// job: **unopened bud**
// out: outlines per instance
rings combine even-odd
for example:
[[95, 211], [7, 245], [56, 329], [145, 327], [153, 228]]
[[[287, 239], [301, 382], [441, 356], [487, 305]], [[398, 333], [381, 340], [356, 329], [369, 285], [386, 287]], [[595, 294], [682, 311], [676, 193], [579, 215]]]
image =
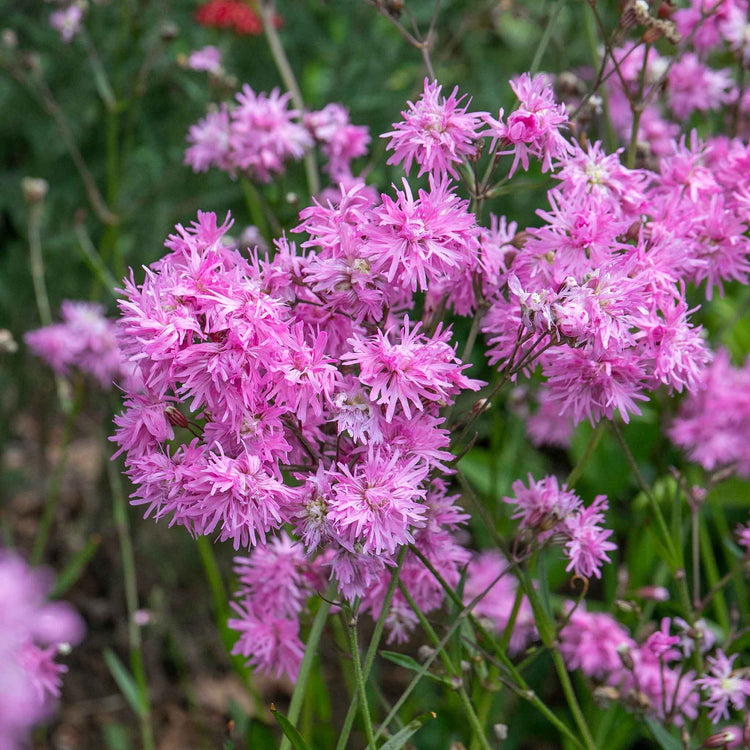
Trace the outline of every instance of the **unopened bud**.
[[41, 178], [24, 177], [21, 182], [21, 186], [25, 202], [29, 205], [33, 205], [42, 202], [48, 193], [49, 185], [47, 181]]
[[10, 354], [14, 353], [18, 350], [18, 346], [10, 331], [6, 329], [0, 329], [0, 353], [6, 353]]
[[646, 44], [652, 44], [654, 43], [663, 36], [663, 31], [657, 26], [652, 26], [646, 30], [641, 37], [642, 42]]
[[669, 592], [665, 587], [657, 586], [643, 586], [635, 593], [640, 598], [652, 601], [663, 602], [667, 601], [669, 598]]
[[740, 747], [743, 743], [743, 731], [741, 727], [735, 726], [731, 726], [723, 728], [706, 739], [702, 746], [704, 748], [735, 748]]
[[503, 741], [507, 739], [508, 735], [508, 725], [500, 723], [493, 725], [493, 731], [495, 738], [499, 741]]
[[391, 16], [394, 18], [400, 17], [404, 7], [404, 0], [385, 0], [383, 3], [384, 10]]
[[62, 642], [57, 645], [57, 651], [60, 655], [65, 656], [69, 655], [72, 650], [70, 643]]
[[633, 603], [625, 600], [616, 600], [614, 603], [617, 608], [622, 612], [628, 614], [633, 612], [635, 608]]
[[168, 42], [173, 40], [179, 35], [179, 30], [176, 24], [171, 21], [163, 21], [159, 30], [159, 34], [162, 41]]
[[605, 708], [610, 703], [618, 700], [620, 696], [619, 692], [616, 688], [609, 686], [600, 686], [594, 689], [593, 696], [595, 701], [600, 707]]
[[16, 33], [14, 29], [5, 28], [0, 33], [0, 42], [5, 48], [10, 49], [16, 49], [18, 42], [18, 38]]
[[632, 689], [627, 694], [626, 699], [629, 704], [637, 709], [645, 711], [650, 709], [652, 706], [652, 702], [648, 695], [641, 691]]
[[189, 423], [186, 417], [175, 407], [169, 404], [164, 410], [165, 415], [170, 424], [175, 427], [188, 428]]
[[147, 625], [151, 622], [151, 614], [148, 610], [144, 609], [137, 609], [133, 615], [133, 619], [134, 623], [140, 627]]
[[463, 681], [460, 677], [456, 675], [451, 678], [451, 685], [454, 690], [459, 690], [463, 685]]
[[290, 191], [286, 193], [285, 199], [288, 204], [293, 205], [297, 205], [299, 202], [299, 196], [294, 191]]
[[511, 240], [510, 244], [517, 249], [523, 249], [529, 236], [525, 230], [520, 232], [516, 233], [512, 240]]
[[427, 645], [421, 645], [418, 650], [418, 657], [420, 661], [425, 662], [432, 657], [435, 653], [435, 649]]
[[634, 666], [634, 662], [631, 654], [629, 646], [626, 644], [622, 644], [617, 647], [617, 652], [620, 659], [624, 667], [629, 670], [633, 670]]

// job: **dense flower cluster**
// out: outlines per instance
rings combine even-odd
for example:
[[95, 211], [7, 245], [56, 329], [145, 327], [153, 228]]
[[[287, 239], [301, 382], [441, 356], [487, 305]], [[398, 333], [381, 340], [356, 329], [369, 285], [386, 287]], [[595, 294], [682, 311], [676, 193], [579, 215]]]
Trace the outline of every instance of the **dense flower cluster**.
[[[166, 515], [195, 534], [211, 534], [240, 548], [255, 547], [251, 561], [286, 550], [335, 579], [346, 598], [362, 597], [364, 608], [378, 609], [398, 548], [413, 543], [454, 583], [467, 554], [453, 541], [452, 531], [464, 518], [443, 484], [429, 479], [432, 468], [447, 468], [449, 435], [438, 412], [463, 390], [476, 390], [480, 383], [467, 377], [452, 345], [450, 329], [438, 327], [430, 334], [403, 312], [411, 304], [409, 279], [387, 280], [366, 240], [368, 226], [378, 235], [377, 222], [384, 206], [368, 204], [369, 194], [361, 186], [342, 196], [340, 205], [307, 209], [302, 226], [311, 235], [301, 253], [283, 237], [273, 259], [246, 254], [222, 242], [230, 223], [218, 225], [214, 214], [201, 214], [191, 228], [179, 227], [166, 243], [170, 253], [149, 269], [142, 285], [126, 279], [119, 331], [120, 347], [136, 373], [127, 386], [125, 412], [116, 418], [115, 440], [126, 454], [127, 471], [136, 488], [133, 502], [158, 519]], [[293, 648], [297, 611], [278, 608], [265, 597], [254, 603], [253, 587], [244, 588], [235, 625], [244, 635], [237, 647], [261, 668], [293, 672], [300, 649]], [[414, 561], [406, 561], [402, 580], [425, 607], [439, 606], [444, 594]], [[446, 212], [435, 218], [448, 244], [474, 232], [463, 205], [449, 203]], [[390, 631], [400, 638], [408, 626], [403, 602], [395, 599]], [[289, 523], [301, 542], [272, 537]], [[355, 308], [351, 295], [356, 273], [364, 289]]]
[[727, 350], [720, 350], [708, 371], [701, 389], [684, 400], [677, 416], [669, 430], [669, 435], [673, 442], [685, 449], [691, 459], [710, 471], [722, 466], [730, 466], [741, 476], [750, 477], [750, 358], [742, 368], [732, 368]]
[[[370, 138], [367, 127], [351, 125], [347, 110], [341, 105], [331, 103], [320, 111], [303, 113], [289, 107], [290, 94], [281, 94], [276, 88], [269, 94], [256, 92], [245, 84], [232, 103], [210, 108], [205, 118], [190, 127], [187, 138], [189, 144], [183, 161], [198, 173], [214, 167], [234, 175], [245, 174], [260, 182], [269, 182], [273, 176], [283, 172], [287, 162], [300, 159], [316, 142], [327, 160], [326, 169], [335, 182], [351, 178], [350, 165], [353, 159], [366, 154]], [[205, 67], [205, 49], [199, 61]]]
[[564, 485], [560, 487], [554, 475], [536, 482], [529, 474], [527, 488], [520, 479], [513, 484], [514, 498], [506, 497], [504, 501], [516, 506], [513, 518], [518, 519], [520, 530], [533, 536], [536, 543], [542, 544], [551, 539], [564, 545], [569, 562], [567, 569], [582, 577], [601, 577], [601, 567], [604, 562], [610, 562], [607, 553], [617, 546], [608, 540], [612, 532], [601, 527], [608, 504], [605, 496], [599, 495], [588, 507], [584, 507], [579, 497]]
[[[730, 710], [742, 712], [750, 695], [750, 681], [734, 665], [738, 654], [728, 657], [718, 648], [710, 655], [715, 638], [703, 621], [696, 621], [692, 626], [679, 618], [662, 620], [660, 629], [653, 632], [640, 644], [636, 643], [624, 628], [609, 614], [586, 611], [581, 605], [571, 610], [560, 633], [560, 649], [569, 669], [579, 670], [600, 685], [609, 686], [608, 697], [620, 700], [631, 710], [645, 713], [663, 722], [680, 725], [697, 717], [700, 703], [710, 709], [709, 717], [714, 724], [730, 718]], [[699, 676], [687, 663], [697, 644], [705, 656], [706, 672]], [[678, 633], [670, 635], [675, 625]]]
[[0, 747], [10, 749], [26, 746], [32, 727], [48, 719], [51, 715], [62, 684], [62, 675], [68, 668], [56, 660], [59, 654], [64, 653], [83, 638], [85, 628], [81, 618], [70, 605], [60, 602], [46, 602], [53, 581], [46, 570], [31, 568], [16, 554], [0, 549]]
[[97, 380], [103, 388], [108, 388], [125, 373], [124, 363], [117, 344], [114, 321], [104, 317], [104, 307], [95, 303], [64, 301], [61, 307], [62, 322], [28, 332], [24, 339], [32, 352], [43, 359], [55, 372], [67, 375], [72, 367]]
[[[213, 167], [267, 181], [317, 142], [335, 184], [300, 212], [300, 247], [283, 235], [271, 255], [226, 242], [227, 228], [208, 213], [168, 238], [166, 256], [146, 269], [145, 281], [125, 280], [119, 343], [134, 373], [114, 437], [135, 487], [133, 501], [151, 515], [250, 550], [236, 562], [240, 585], [231, 626], [241, 634], [235, 650], [262, 671], [295, 676], [303, 652], [298, 625], [309, 598], [331, 579], [340, 597], [379, 617], [394, 565], [400, 559], [400, 584], [385, 615], [390, 640], [405, 640], [422, 613], [441, 607], [445, 593], [428, 568], [433, 567], [450, 587], [463, 581], [463, 600], [500, 632], [514, 619], [510, 649], [519, 653], [538, 636], [530, 602], [518, 594], [510, 560], [495, 552], [473, 554], [461, 544], [465, 516], [445, 479], [452, 472], [455, 399], [484, 385], [466, 374], [444, 314], [474, 315], [487, 337], [489, 362], [499, 367], [504, 382], [542, 370], [532, 409], [523, 386], [515, 388], [534, 443], [566, 446], [576, 422], [631, 417], [658, 387], [687, 395], [685, 413], [698, 415], [712, 381], [729, 367], [713, 355], [686, 299], [687, 288], [704, 284], [707, 299], [727, 282], [748, 280], [749, 148], [740, 141], [675, 140], [667, 127], [660, 161], [647, 168], [625, 168], [620, 151], [607, 154], [600, 143], [572, 140], [568, 109], [555, 98], [550, 77], [523, 75], [510, 83], [519, 103], [507, 116], [468, 111], [470, 103], [427, 79], [421, 96], [387, 134], [391, 164], [417, 165], [427, 184], [416, 191], [406, 179], [382, 196], [351, 175], [350, 161], [365, 152], [369, 137], [338, 104], [307, 114], [288, 109], [288, 95], [256, 93], [246, 85], [232, 106], [222, 105], [190, 130], [186, 160], [197, 172]], [[560, 633], [567, 664], [626, 695], [641, 693], [651, 714], [668, 724], [697, 716], [702, 685], [716, 714], [725, 712], [712, 681], [676, 664], [695, 642], [668, 635], [669, 624], [639, 645], [620, 627], [579, 607]], [[615, 546], [604, 524], [608, 501], [602, 494], [589, 505], [551, 475], [540, 480], [513, 483], [518, 549], [530, 554], [545, 543], [562, 546], [571, 575], [597, 579]], [[492, 170], [532, 170], [532, 159], [555, 180], [538, 227], [524, 228], [495, 215], [481, 228], [452, 180], [482, 153], [485, 139]], [[669, 99], [674, 115], [733, 101], [728, 76], [686, 56], [670, 77]], [[623, 54], [618, 79], [635, 81], [645, 61]], [[694, 78], [712, 94], [704, 104], [693, 103]]]

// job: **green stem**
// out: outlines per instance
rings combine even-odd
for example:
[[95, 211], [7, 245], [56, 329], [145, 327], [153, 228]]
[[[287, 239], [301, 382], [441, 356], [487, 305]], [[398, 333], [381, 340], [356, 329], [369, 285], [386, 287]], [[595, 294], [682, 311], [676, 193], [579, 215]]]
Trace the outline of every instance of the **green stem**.
[[550, 16], [539, 44], [537, 48], [529, 70], [530, 75], [535, 75], [539, 68], [548, 45], [558, 17], [562, 9], [565, 4], [564, 0], [557, 0], [554, 8]]
[[646, 74], [648, 65], [648, 56], [651, 45], [647, 43], [645, 49], [643, 64], [640, 72], [638, 92], [635, 101], [631, 101], [631, 109], [633, 118], [630, 141], [628, 145], [626, 157], [626, 167], [631, 169], [635, 167], [637, 150], [638, 135], [641, 117], [644, 109], [645, 104], [643, 98]]
[[555, 629], [554, 625], [550, 620], [535, 588], [526, 570], [518, 569], [518, 578], [530, 602], [541, 638], [550, 651], [567, 702], [587, 750], [597, 750], [594, 741], [574, 691], [569, 674], [559, 651], [554, 648], [554, 639]]
[[[460, 671], [453, 663], [445, 648], [439, 648], [440, 655], [446, 669], [456, 682], [459, 697], [467, 715], [473, 731], [472, 742], [475, 738], [484, 750], [491, 750], [482, 726], [466, 691]], [[422, 628], [436, 649], [441, 641], [429, 622], [416, 604], [403, 583], [399, 582], [399, 589], [409, 605], [415, 613], [420, 622]]]
[[115, 462], [107, 461], [108, 478], [113, 498], [113, 515], [119, 541], [124, 580], [126, 604], [128, 620], [128, 635], [130, 650], [130, 664], [139, 693], [139, 708], [138, 715], [142, 745], [145, 750], [151, 750], [155, 747], [151, 716], [151, 710], [148, 683], [144, 665], [140, 627], [136, 621], [136, 613], [139, 607], [135, 561], [127, 514], [127, 504], [124, 494], [119, 468]]
[[41, 243], [41, 222], [44, 204], [42, 200], [29, 205], [29, 222], [28, 229], [31, 273], [40, 320], [43, 326], [49, 326], [52, 321], [51, 310], [49, 302], [45, 279], [45, 273]]
[[359, 649], [357, 630], [357, 617], [356, 612], [351, 615], [348, 626], [349, 632], [351, 650], [358, 696], [367, 739], [368, 750], [375, 750], [375, 741], [374, 732], [367, 699], [365, 680], [364, 680]]
[[607, 423], [604, 421], [600, 421], [594, 430], [584, 450], [584, 452], [579, 460], [571, 471], [566, 481], [566, 485], [569, 489], [573, 487], [581, 477], [586, 466], [597, 446], [601, 438], [604, 428]]
[[[392, 573], [388, 588], [366, 653], [363, 668], [363, 677], [366, 683], [371, 671], [384, 628], [386, 620], [408, 549], [402, 546], [397, 560], [397, 564]], [[358, 699], [356, 693], [351, 701], [335, 750], [345, 750], [358, 706]]]
[[[331, 583], [321, 600], [320, 605], [313, 621], [292, 697], [287, 717], [292, 726], [296, 728], [305, 696], [307, 683], [317, 654], [317, 650], [331, 606], [330, 598], [336, 593], [335, 584]], [[285, 735], [280, 746], [280, 750], [292, 750], [291, 742]]]
[[273, 239], [273, 235], [266, 217], [261, 198], [254, 184], [248, 178], [241, 178], [240, 183], [242, 187], [251, 221], [258, 229], [260, 233], [270, 245]]
[[615, 421], [610, 421], [611, 428], [641, 489], [648, 500], [657, 523], [664, 544], [671, 558], [671, 567], [678, 566], [679, 558], [660, 507], [649, 486], [642, 475], [633, 455], [628, 446], [620, 427]]
[[34, 566], [42, 562], [55, 514], [65, 471], [75, 424], [82, 404], [83, 390], [80, 380], [76, 386], [73, 403], [66, 416], [59, 456], [46, 498], [31, 556], [31, 561]]
[[[497, 583], [498, 578], [488, 589], [473, 600], [469, 605], [468, 619], [476, 631], [492, 648], [498, 665], [504, 667], [514, 682], [508, 685], [516, 694], [528, 701], [564, 735], [574, 743], [576, 747], [584, 748], [583, 744], [566, 724], [552, 712], [528, 685], [505, 651], [501, 650], [495, 637], [485, 629], [483, 625], [470, 613], [471, 608]], [[463, 606], [462, 600], [430, 562], [419, 550], [412, 546], [412, 550], [436, 579], [451, 600], [459, 607]], [[444, 640], [446, 642], [455, 629], [453, 625]], [[511, 571], [510, 566], [504, 573]], [[459, 618], [464, 617], [461, 611]]]
[[[259, 6], [263, 22], [264, 33], [277, 69], [287, 90], [290, 94], [295, 107], [302, 113], [306, 110], [301, 91], [289, 62], [274, 24], [274, 3], [267, 0], [259, 0]], [[308, 188], [311, 197], [318, 194], [320, 190], [320, 181], [313, 151], [309, 151], [303, 156]]]
[[82, 254], [90, 268], [94, 273], [98, 279], [108, 291], [114, 294], [114, 290], [118, 287], [118, 283], [113, 275], [109, 270], [93, 244], [89, 235], [86, 229], [84, 219], [76, 220], [74, 224], [74, 228]]

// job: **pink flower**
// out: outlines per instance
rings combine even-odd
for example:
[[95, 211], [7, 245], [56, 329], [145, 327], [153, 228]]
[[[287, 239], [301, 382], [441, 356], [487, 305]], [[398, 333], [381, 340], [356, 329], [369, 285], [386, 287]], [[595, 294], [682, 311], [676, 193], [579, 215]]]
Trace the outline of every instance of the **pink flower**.
[[561, 128], [567, 124], [568, 120], [564, 105], [555, 102], [553, 91], [547, 76], [542, 74], [532, 77], [526, 72], [519, 77], [511, 80], [510, 84], [519, 101], [519, 107], [509, 114], [506, 122], [502, 121], [503, 112], [501, 109], [497, 120], [486, 114], [482, 115], [490, 130], [483, 134], [499, 140], [501, 147], [510, 145], [514, 148], [510, 151], [498, 151], [499, 154], [514, 154], [514, 161], [509, 172], [511, 178], [520, 162], [526, 172], [529, 167], [529, 155], [542, 160], [542, 172], [550, 171], [552, 161], [572, 152], [573, 147], [560, 133]]
[[342, 105], [331, 103], [318, 112], [305, 113], [303, 123], [321, 145], [321, 151], [328, 161], [326, 169], [334, 180], [349, 174], [350, 163], [353, 159], [366, 154], [370, 138], [367, 126], [357, 126], [350, 123], [348, 111]]
[[206, 172], [211, 166], [233, 174], [234, 164], [231, 152], [229, 113], [224, 103], [217, 108], [211, 109], [207, 112], [206, 117], [191, 126], [188, 132], [187, 140], [190, 145], [186, 150], [184, 156], [184, 163], [192, 168], [194, 172]]
[[[636, 645], [627, 632], [611, 615], [604, 613], [588, 612], [580, 604], [560, 632], [560, 649], [568, 669], [579, 669], [587, 676], [617, 685], [623, 670], [620, 652], [623, 648], [630, 650], [635, 649]], [[568, 603], [568, 609], [573, 605]]]
[[217, 76], [222, 70], [222, 51], [215, 46], [209, 45], [198, 50], [194, 50], [189, 56], [187, 62], [189, 68], [196, 71], [205, 71]]
[[84, 15], [84, 7], [77, 2], [73, 2], [65, 8], [55, 11], [50, 14], [49, 21], [50, 25], [59, 33], [62, 40], [65, 44], [69, 44], [79, 31], [81, 27]]
[[238, 617], [227, 620], [229, 627], [238, 632], [239, 637], [231, 653], [248, 657], [248, 666], [252, 666], [265, 674], [280, 677], [285, 674], [292, 680], [296, 679], [305, 649], [299, 638], [299, 624], [296, 618], [289, 618], [271, 614], [263, 609], [256, 611], [252, 600], [247, 599], [240, 603], [231, 601], [231, 605]]
[[581, 499], [564, 485], [560, 487], [556, 476], [548, 476], [536, 482], [529, 473], [528, 478], [528, 489], [520, 479], [513, 482], [512, 488], [515, 496], [502, 498], [505, 502], [516, 506], [512, 518], [520, 520], [520, 525], [536, 532], [548, 538], [558, 525], [581, 508]]
[[[496, 631], [503, 632], [508, 624], [516, 595], [517, 582], [510, 571], [506, 560], [499, 552], [491, 551], [475, 555], [467, 567], [464, 588], [463, 601], [467, 605], [482, 594], [481, 599], [474, 605], [473, 613], [478, 617], [488, 619]], [[517, 653], [523, 650], [537, 635], [534, 617], [528, 599], [523, 596], [509, 644], [511, 653]]]
[[607, 540], [612, 534], [611, 530], [601, 528], [600, 524], [604, 522], [604, 513], [608, 508], [607, 497], [599, 495], [590, 506], [571, 516], [565, 521], [563, 528], [569, 539], [565, 544], [565, 550], [569, 560], [567, 571], [573, 570], [576, 575], [588, 578], [593, 577], [601, 578], [601, 567], [604, 562], [610, 562], [607, 552], [616, 549], [617, 545]]
[[467, 113], [470, 101], [463, 107], [459, 106], [465, 97], [457, 97], [459, 87], [455, 87], [448, 98], [440, 97], [442, 86], [425, 78], [423, 94], [416, 103], [408, 102], [408, 109], [401, 113], [403, 120], [393, 125], [394, 130], [381, 135], [382, 138], [391, 138], [386, 149], [394, 151], [387, 164], [403, 163], [405, 172], [409, 174], [413, 160], [420, 166], [418, 177], [428, 171], [435, 176], [445, 177], [446, 173], [457, 178], [455, 166], [476, 153], [475, 141], [479, 139], [478, 128], [484, 113]]
[[709, 695], [704, 701], [704, 705], [710, 708], [709, 717], [712, 722], [716, 723], [723, 719], [729, 719], [729, 706], [738, 711], [743, 711], [750, 692], [750, 680], [735, 674], [733, 667], [737, 654], [728, 657], [718, 648], [715, 656], [706, 659], [710, 674], [695, 681]]
[[408, 183], [403, 179], [404, 191], [396, 191], [396, 202], [386, 195], [382, 195], [382, 204], [373, 211], [373, 222], [365, 228], [368, 240], [367, 251], [372, 265], [386, 274], [388, 281], [411, 291], [426, 290], [433, 279], [453, 275], [476, 266], [478, 258], [478, 240], [479, 232], [474, 215], [467, 211], [468, 202], [461, 199], [452, 192], [448, 179], [444, 177], [439, 181], [431, 175], [429, 181], [429, 192], [420, 189], [416, 200]]
[[220, 540], [232, 539], [235, 550], [262, 541], [269, 530], [280, 528], [283, 522], [280, 509], [292, 492], [263, 466], [257, 457], [244, 452], [235, 458], [226, 456], [219, 445], [218, 451], [207, 453], [205, 465], [196, 465], [184, 485], [189, 497], [182, 509], [184, 517], [189, 519], [196, 533], [205, 535], [213, 533], [218, 527]]
[[0, 745], [4, 748], [21, 748], [30, 744], [30, 732], [33, 726], [49, 719], [54, 712], [56, 699], [60, 694], [62, 676], [67, 670], [66, 666], [56, 661], [57, 657], [81, 640], [85, 631], [83, 620], [68, 603], [46, 601], [55, 578], [48, 570], [31, 568], [15, 553], [0, 549], [0, 683]]
[[630, 414], [641, 414], [636, 401], [646, 401], [648, 396], [643, 395], [645, 371], [643, 366], [632, 352], [618, 353], [603, 353], [597, 357], [592, 357], [590, 353], [577, 349], [561, 348], [554, 357], [545, 358], [544, 373], [548, 379], [550, 400], [560, 402], [560, 413], [572, 416], [576, 424], [587, 416], [592, 425], [603, 418], [611, 419], [615, 411], [619, 411], [623, 421], [628, 422]]
[[103, 388], [110, 388], [113, 381], [124, 374], [123, 357], [117, 344], [114, 322], [104, 316], [104, 307], [94, 303], [71, 301], [64, 301], [61, 307], [63, 322], [28, 332], [24, 340], [34, 353], [46, 361], [56, 373], [67, 374], [73, 365], [85, 374], [93, 376]]
[[412, 414], [412, 407], [422, 412], [430, 403], [449, 404], [462, 389], [478, 390], [481, 383], [463, 376], [463, 372], [469, 365], [461, 364], [449, 343], [451, 331], [438, 328], [431, 339], [420, 332], [421, 322], [410, 329], [409, 316], [405, 316], [398, 343], [392, 343], [393, 327], [384, 334], [380, 331], [365, 340], [358, 337], [349, 340], [352, 351], [343, 355], [342, 362], [349, 365], [357, 364], [360, 368], [359, 380], [370, 389], [370, 400], [386, 407], [385, 420], [391, 422], [399, 406], [408, 419]]
[[328, 474], [332, 495], [327, 514], [327, 519], [341, 544], [349, 549], [368, 554], [393, 554], [399, 546], [410, 543], [414, 540], [411, 529], [425, 524], [425, 508], [421, 503], [427, 493], [422, 486], [429, 470], [416, 459], [406, 460], [397, 453], [390, 454], [383, 450], [373, 449], [351, 469], [342, 463]]
[[236, 96], [237, 106], [230, 112], [230, 140], [232, 161], [236, 168], [246, 171], [255, 179], [261, 182], [270, 182], [273, 173], [283, 173], [285, 162], [290, 159], [300, 160], [312, 143], [312, 139], [306, 129], [296, 121], [302, 114], [288, 107], [291, 94], [281, 94], [277, 88], [269, 94], [257, 94], [246, 83]]
[[738, 525], [735, 530], [735, 534], [739, 545], [744, 548], [745, 555], [750, 555], [750, 523], [743, 525]]
[[706, 370], [701, 388], [684, 400], [676, 418], [668, 432], [670, 439], [688, 452], [688, 457], [710, 471], [719, 466], [733, 466], [740, 476], [750, 476], [750, 358], [742, 368], [732, 368], [727, 350], [722, 349], [717, 352], [713, 363]]
[[720, 109], [724, 105], [734, 100], [737, 96], [730, 69], [715, 70], [704, 65], [694, 53], [686, 53], [679, 58], [672, 67], [668, 75], [668, 103], [675, 117], [684, 120], [695, 110], [703, 112]]

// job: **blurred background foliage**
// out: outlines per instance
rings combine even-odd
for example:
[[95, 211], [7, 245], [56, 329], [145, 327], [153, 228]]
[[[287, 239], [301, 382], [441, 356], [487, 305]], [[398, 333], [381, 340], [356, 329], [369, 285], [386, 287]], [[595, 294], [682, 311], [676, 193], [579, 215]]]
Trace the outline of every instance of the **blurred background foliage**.
[[[89, 4], [84, 35], [65, 45], [47, 21], [54, 4], [0, 0], [1, 52], [0, 87], [0, 327], [9, 329], [19, 343], [19, 352], [0, 357], [0, 449], [2, 456], [0, 520], [6, 542], [29, 547], [57, 453], [62, 422], [53, 376], [23, 349], [22, 333], [40, 325], [29, 268], [28, 211], [21, 190], [22, 177], [42, 177], [50, 184], [42, 215], [41, 241], [53, 316], [64, 299], [97, 299], [115, 313], [113, 294], [93, 277], [80, 243], [88, 238], [119, 281], [128, 266], [142, 279], [140, 266], [155, 261], [175, 224], [191, 222], [198, 209], [233, 213], [238, 233], [250, 220], [241, 184], [216, 171], [197, 175], [182, 164], [187, 130], [214, 103], [231, 97], [233, 91], [179, 65], [180, 58], [209, 43], [222, 49], [226, 72], [260, 92], [282, 85], [263, 38], [198, 26], [195, 1], [116, 0]], [[260, 706], [251, 720], [241, 691], [220, 693], [208, 710], [204, 696], [229, 667], [213, 624], [209, 596], [194, 545], [184, 531], [144, 523], [134, 511], [131, 516], [141, 597], [154, 616], [144, 643], [158, 731], [166, 747], [218, 746], [229, 714], [250, 748], [276, 747], [278, 733]], [[339, 101], [349, 108], [352, 123], [370, 126], [371, 154], [358, 165], [381, 191], [402, 178], [399, 170], [386, 166], [385, 141], [379, 138], [419, 94], [425, 72], [421, 57], [371, 5], [351, 0], [280, 0], [281, 37], [309, 109]], [[115, 402], [88, 390], [73, 444], [81, 453], [63, 490], [74, 499], [62, 504], [47, 561], [62, 569], [96, 533], [103, 542], [93, 565], [68, 593], [90, 621], [91, 636], [73, 657], [59, 726], [79, 735], [79, 746], [129, 747], [136, 736], [124, 705], [76, 714], [76, 707], [116, 690], [99, 657], [101, 649], [126, 642], [117, 554], [107, 548], [114, 535], [105, 467], [110, 451], [105, 442]], [[513, 107], [508, 79], [532, 67], [540, 41], [548, 35], [537, 69], [558, 72], [592, 66], [598, 41], [582, 0], [445, 0], [441, 5], [433, 51], [436, 74], [448, 93], [454, 85], [473, 98], [472, 108], [492, 112]], [[462, 461], [462, 469], [502, 535], [513, 528], [501, 499], [516, 478], [552, 471], [565, 475], [584, 453], [593, 433], [588, 424], [578, 428], [571, 452], [535, 450], [525, 438], [523, 420], [506, 405], [498, 405], [481, 426], [476, 448]], [[628, 565], [630, 588], [667, 581], [669, 573], [650, 534], [631, 532], [645, 528], [646, 511], [637, 484], [612, 435], [605, 431], [576, 489], [587, 502], [600, 493], [609, 495], [619, 549], [614, 562]], [[658, 485], [659, 499], [667, 508], [675, 491], [668, 468], [683, 461], [663, 437], [663, 421], [676, 406], [658, 398], [626, 431], [627, 440], [647, 481]], [[730, 287], [725, 298], [716, 299], [700, 313], [715, 345], [727, 345], [738, 362], [750, 348], [747, 290]], [[426, 683], [407, 704], [414, 714], [434, 708], [439, 715], [416, 736], [418, 747], [444, 747], [461, 737], [460, 708], [440, 686]], [[312, 724], [313, 714], [339, 721], [341, 684], [331, 681], [338, 646], [330, 643], [322, 653], [324, 669], [301, 726], [323, 748], [332, 746], [330, 726]], [[510, 724], [507, 748], [554, 748], [554, 735], [530, 709], [519, 712], [516, 698], [493, 703], [491, 721]], [[506, 192], [484, 208], [529, 226], [550, 182], [533, 169]], [[296, 211], [308, 201], [302, 164], [292, 164], [284, 175], [259, 190], [286, 230], [296, 225]], [[707, 517], [712, 535], [721, 537], [748, 514], [748, 484], [727, 481], [709, 495]], [[632, 719], [619, 708], [598, 712], [593, 731], [603, 730], [609, 749], [638, 746]], [[116, 223], [104, 224], [94, 210], [61, 128], [67, 130]], [[611, 565], [588, 599], [611, 602], [618, 588], [618, 564]], [[547, 583], [552, 594], [571, 596], [563, 564], [549, 558]], [[492, 534], [468, 498], [476, 547], [492, 546]], [[553, 705], [556, 686], [544, 683], [551, 664], [543, 657], [532, 666], [530, 681], [543, 687]], [[435, 4], [431, 0], [406, 0], [420, 27], [426, 30]], [[409, 673], [391, 667], [385, 689], [390, 699], [403, 689]], [[597, 3], [609, 29], [618, 21], [619, 1]], [[262, 696], [284, 700], [285, 686], [261, 685]], [[487, 379], [490, 371], [475, 352], [475, 376]], [[223, 571], [229, 571], [231, 549], [219, 549]], [[747, 612], [747, 596], [728, 603]], [[191, 732], [180, 736], [177, 717], [186, 722]], [[691, 482], [703, 479], [695, 469], [687, 469]], [[721, 559], [729, 553], [719, 545], [713, 552]]]

